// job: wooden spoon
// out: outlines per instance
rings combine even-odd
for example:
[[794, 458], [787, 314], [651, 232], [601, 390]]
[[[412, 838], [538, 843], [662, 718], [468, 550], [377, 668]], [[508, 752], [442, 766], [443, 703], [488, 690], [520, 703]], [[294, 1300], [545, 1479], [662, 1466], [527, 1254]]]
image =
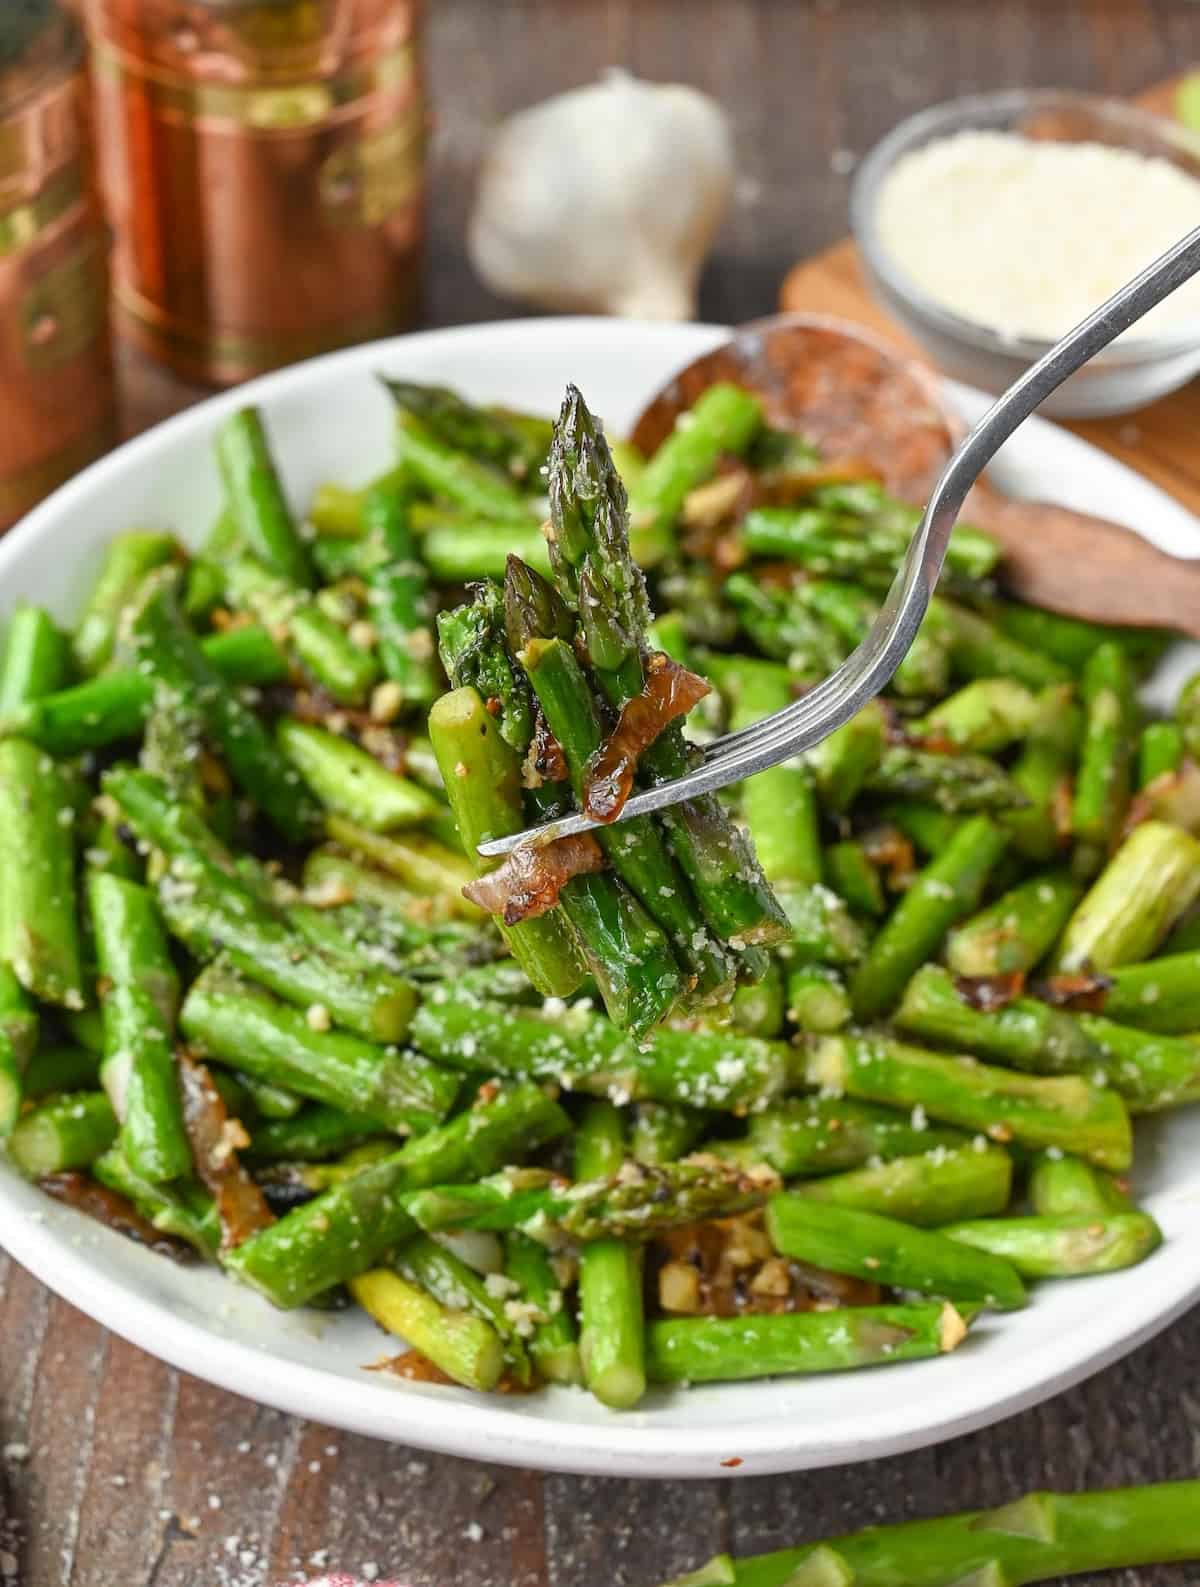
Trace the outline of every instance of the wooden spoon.
[[[638, 420], [631, 439], [646, 453], [652, 453], [706, 387], [726, 380], [758, 394], [772, 423], [805, 433], [830, 459], [853, 457], [871, 466], [892, 494], [921, 507], [963, 432], [962, 422], [948, 406], [939, 380], [933, 372], [853, 323], [814, 314], [788, 314], [757, 321], [733, 331], [730, 340], [688, 365], [651, 401]], [[984, 477], [970, 493], [962, 517], [993, 535], [1005, 550], [1003, 576], [1008, 590], [1032, 604], [1099, 623], [1170, 629], [1200, 640], [1200, 562], [1170, 556], [1122, 525], [1058, 505], [1008, 498]]]

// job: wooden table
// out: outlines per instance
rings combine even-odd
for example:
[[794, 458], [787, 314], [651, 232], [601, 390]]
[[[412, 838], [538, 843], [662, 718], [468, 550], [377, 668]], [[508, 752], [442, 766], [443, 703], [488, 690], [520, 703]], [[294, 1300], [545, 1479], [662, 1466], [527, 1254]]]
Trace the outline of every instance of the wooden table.
[[[0, 1257], [0, 1584], [36, 1587], [264, 1587], [317, 1575], [323, 1565], [445, 1587], [647, 1587], [723, 1548], [754, 1550], [876, 1522], [1001, 1501], [1028, 1487], [1101, 1485], [1179, 1477], [1200, 1472], [1200, 1323], [1187, 1319], [1097, 1379], [996, 1429], [911, 1456], [818, 1474], [693, 1484], [545, 1477], [389, 1447], [259, 1408], [169, 1369], [87, 1320]], [[702, 289], [701, 315], [731, 322], [771, 310], [786, 267], [844, 232], [848, 167], [879, 136], [910, 111], [960, 92], [1036, 83], [1129, 94], [1200, 56], [1200, 6], [1185, 0], [1088, 0], [1072, 5], [1020, 0], [986, 6], [960, 0], [431, 0], [430, 54], [438, 108], [426, 324], [460, 323], [512, 313], [474, 281], [461, 242], [476, 160], [499, 116], [619, 62], [650, 78], [681, 78], [714, 92], [734, 114], [742, 173], [736, 211], [718, 244]], [[131, 359], [126, 362], [129, 429], [138, 429], [202, 395]], [[1194, 1571], [1126, 1573], [1121, 1586], [1195, 1582]]]

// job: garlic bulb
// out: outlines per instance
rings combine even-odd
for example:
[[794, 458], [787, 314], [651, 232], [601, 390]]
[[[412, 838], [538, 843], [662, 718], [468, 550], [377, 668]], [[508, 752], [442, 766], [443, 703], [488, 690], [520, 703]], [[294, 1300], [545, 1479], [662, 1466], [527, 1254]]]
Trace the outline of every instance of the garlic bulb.
[[707, 96], [686, 86], [650, 84], [614, 71], [597, 84], [558, 96], [509, 118], [500, 129], [484, 164], [469, 233], [470, 257], [483, 280], [494, 291], [550, 309], [668, 320], [692, 316], [701, 263], [729, 205], [734, 175], [732, 140], [725, 113]]

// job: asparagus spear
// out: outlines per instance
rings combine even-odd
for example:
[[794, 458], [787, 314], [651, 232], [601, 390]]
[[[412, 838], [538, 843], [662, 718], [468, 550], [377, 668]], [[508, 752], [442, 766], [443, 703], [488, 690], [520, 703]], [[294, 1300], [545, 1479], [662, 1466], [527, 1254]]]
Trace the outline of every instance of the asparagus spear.
[[281, 748], [322, 806], [371, 831], [384, 832], [428, 822], [444, 809], [439, 800], [421, 786], [385, 768], [373, 757], [349, 741], [320, 727], [286, 718], [280, 722], [276, 736]]
[[[79, 671], [86, 676], [98, 675], [113, 659], [119, 622], [125, 609], [132, 604], [143, 581], [150, 572], [179, 556], [179, 547], [171, 535], [153, 531], [129, 531], [116, 537], [108, 544], [101, 569], [73, 635], [72, 648]], [[40, 695], [63, 687], [66, 678], [61, 676], [59, 681], [39, 690]], [[3, 699], [0, 710], [5, 715], [13, 703]], [[5, 666], [11, 666], [11, 653]]]
[[91, 1173], [102, 1184], [131, 1201], [138, 1211], [163, 1233], [184, 1241], [205, 1258], [214, 1258], [221, 1244], [220, 1223], [213, 1197], [195, 1181], [186, 1180], [167, 1185], [155, 1183], [137, 1174], [130, 1166], [119, 1141], [91, 1164]]
[[[917, 1228], [880, 1215], [817, 1202], [793, 1192], [775, 1196], [767, 1208], [767, 1229], [774, 1246], [782, 1255], [823, 1268], [954, 1301], [1017, 1309], [1026, 1304], [1026, 1292], [1017, 1271], [1003, 1258], [962, 1245], [943, 1234]], [[972, 1260], [962, 1261], [969, 1250]]]
[[[602, 1239], [647, 1239], [666, 1229], [749, 1211], [761, 1206], [776, 1182], [770, 1173], [751, 1174], [719, 1160], [702, 1156], [652, 1169], [622, 1158], [606, 1175], [564, 1186], [542, 1170], [511, 1170], [470, 1185], [441, 1187], [413, 1194], [406, 1206], [420, 1227], [432, 1233], [449, 1229], [518, 1230], [552, 1244], [559, 1234], [584, 1242]], [[586, 1117], [602, 1104], [590, 1104]]]
[[1132, 1206], [1129, 1195], [1116, 1179], [1078, 1158], [1061, 1153], [1044, 1152], [1036, 1155], [1030, 1170], [1029, 1195], [1033, 1210], [1040, 1217], [1086, 1216], [1093, 1217], [1131, 1211]]
[[[577, 639], [603, 693], [615, 708], [641, 693], [644, 683], [644, 635], [650, 617], [644, 582], [630, 551], [625, 494], [603, 436], [577, 390], [569, 385], [555, 433], [550, 465], [551, 559], [558, 593], [579, 612]], [[769, 943], [785, 936], [787, 924], [750, 848], [714, 796], [710, 796], [668, 809], [662, 817], [672, 849], [695, 892], [703, 913], [718, 938], [739, 943]], [[691, 754], [678, 721], [673, 721], [643, 754], [640, 769], [651, 781], [673, 780], [691, 768]], [[655, 459], [642, 479], [643, 500], [661, 500], [663, 473], [655, 474]], [[710, 431], [706, 409], [684, 433], [686, 449]]]
[[823, 1034], [839, 1030], [850, 1022], [851, 1011], [848, 993], [837, 972], [823, 965], [799, 965], [789, 970], [787, 981], [787, 1014], [800, 1031]]
[[6, 1149], [13, 1163], [24, 1176], [34, 1180], [50, 1175], [88, 1167], [112, 1145], [117, 1135], [118, 1125], [111, 1104], [103, 1092], [91, 1091], [65, 1094], [39, 1104], [24, 1114], [7, 1140]]
[[1080, 1494], [1032, 1493], [993, 1510], [867, 1529], [860, 1533], [736, 1561], [718, 1555], [707, 1578], [737, 1587], [789, 1587], [807, 1581], [857, 1587], [953, 1587], [973, 1581], [1015, 1587], [1074, 1574], [1196, 1559], [1200, 1554], [1200, 1479], [1148, 1487]]
[[630, 507], [630, 536], [636, 560], [644, 567], [652, 567], [670, 558], [674, 545], [674, 528], [688, 493], [711, 476], [721, 455], [744, 453], [762, 427], [762, 410], [754, 395], [724, 382], [709, 387], [697, 400], [686, 417], [660, 445], [636, 481], [631, 482]]
[[836, 815], [845, 812], [874, 774], [878, 772], [884, 757], [887, 734], [887, 716], [880, 701], [870, 701], [857, 715], [808, 753], [806, 759], [813, 772], [823, 804]]
[[749, 1131], [743, 1140], [720, 1142], [708, 1149], [743, 1164], [764, 1163], [786, 1179], [856, 1169], [877, 1159], [886, 1162], [927, 1152], [955, 1151], [970, 1144], [970, 1138], [960, 1130], [929, 1124], [924, 1117], [886, 1107], [849, 1099], [817, 1096], [784, 1100], [750, 1116]]
[[348, 1032], [331, 1030], [327, 1012], [321, 1020], [277, 1001], [267, 991], [245, 982], [219, 959], [192, 984], [179, 1017], [182, 1030], [197, 1051], [304, 1096], [371, 1119], [383, 1128], [400, 1133], [427, 1131], [447, 1114], [459, 1089], [459, 1078], [431, 1062], [372, 1044]]
[[933, 607], [949, 627], [952, 668], [961, 676], [968, 679], [1004, 677], [1010, 678], [1032, 690], [1040, 690], [1052, 685], [1070, 682], [1070, 670], [1042, 652], [1011, 638], [979, 614], [955, 603], [935, 597]]
[[495, 1388], [504, 1367], [504, 1346], [494, 1329], [480, 1317], [442, 1304], [421, 1287], [386, 1269], [373, 1269], [349, 1280], [348, 1286], [355, 1299], [382, 1328], [403, 1338], [410, 1347], [420, 1352], [449, 1377], [467, 1387], [486, 1393]]
[[105, 1055], [101, 1070], [102, 1082], [122, 1127], [122, 1152], [135, 1174], [154, 1183], [169, 1181], [192, 1172], [192, 1152], [184, 1125], [182, 1099], [172, 1042], [178, 1005], [178, 981], [153, 895], [146, 889], [107, 873], [93, 873], [89, 880], [89, 903], [103, 993]]
[[513, 480], [500, 471], [457, 450], [440, 439], [423, 419], [411, 412], [401, 411], [397, 428], [397, 443], [399, 460], [407, 472], [431, 494], [447, 501], [467, 514], [482, 521], [519, 528], [529, 526], [533, 516], [530, 504], [517, 488]]
[[634, 1108], [630, 1132], [630, 1156], [635, 1162], [651, 1167], [662, 1167], [686, 1155], [705, 1133], [706, 1117], [701, 1111], [681, 1105], [656, 1102], [641, 1102]]
[[363, 704], [380, 672], [373, 650], [361, 648], [308, 591], [274, 572], [254, 557], [243, 555], [230, 559], [225, 568], [226, 596], [233, 608], [249, 612], [272, 633], [284, 635], [302, 668], [338, 703], [351, 706]]
[[1200, 895], [1200, 844], [1182, 829], [1163, 822], [1146, 821], [1132, 831], [1074, 911], [1066, 927], [1053, 962], [1058, 971], [1085, 969], [1102, 972], [1151, 957], [1176, 921]]
[[[369, 861], [413, 893], [434, 901], [434, 907], [443, 912], [442, 918], [456, 918], [480, 924], [484, 918], [483, 911], [463, 897], [460, 890], [476, 875], [473, 867], [461, 852], [456, 852], [437, 839], [415, 831], [385, 835], [375, 834], [339, 816], [330, 815], [325, 822], [331, 839], [358, 860]], [[382, 900], [385, 895], [386, 880], [372, 879], [372, 896]]]
[[323, 1291], [374, 1267], [388, 1252], [418, 1232], [402, 1199], [415, 1189], [492, 1172], [568, 1132], [570, 1124], [562, 1110], [535, 1085], [518, 1085], [483, 1094], [466, 1110], [382, 1160], [373, 1162], [248, 1240], [227, 1256], [227, 1268], [283, 1308], [301, 1305]]
[[950, 755], [898, 745], [886, 749], [878, 766], [866, 775], [865, 790], [881, 798], [912, 800], [928, 803], [949, 815], [982, 811], [1010, 812], [1023, 810], [1028, 798], [996, 761], [983, 756], [964, 754]]
[[1116, 643], [1104, 643], [1093, 652], [1083, 669], [1082, 684], [1085, 722], [1072, 816], [1073, 830], [1078, 841], [1105, 853], [1109, 852], [1122, 828], [1129, 802], [1136, 715], [1134, 683], [1125, 653]]
[[726, 600], [737, 613], [741, 626], [756, 649], [775, 660], [786, 664], [792, 677], [806, 686], [811, 686], [832, 673], [844, 658], [847, 649], [838, 631], [806, 603], [787, 590], [760, 584], [748, 573], [734, 573], [726, 581], [722, 590]]
[[[945, 848], [962, 822], [962, 818], [915, 799], [890, 799], [880, 807], [880, 815], [884, 822], [895, 827], [914, 844], [918, 851], [928, 857], [936, 856]], [[1006, 817], [1006, 823], [1011, 821], [1012, 817]]]
[[967, 1220], [987, 1219], [1006, 1210], [1012, 1192], [1012, 1159], [1001, 1148], [966, 1146], [954, 1149], [936, 1148], [924, 1153], [807, 1181], [790, 1193], [858, 1211], [877, 1213], [922, 1227], [935, 1227]]
[[1155, 721], [1146, 725], [1139, 740], [1137, 778], [1138, 788], [1144, 790], [1159, 777], [1179, 770], [1184, 754], [1184, 742], [1182, 730], [1177, 723], [1170, 721]]
[[[586, 1385], [599, 1400], [615, 1409], [629, 1409], [641, 1399], [645, 1389], [644, 1326], [642, 1294], [642, 1249], [619, 1238], [603, 1238], [586, 1243], [580, 1254], [579, 1277], [580, 1355]], [[624, 1129], [619, 1113], [610, 1102], [594, 1101], [587, 1105], [576, 1132], [575, 1171], [580, 1182], [609, 1177], [618, 1173], [625, 1156]]]
[[518, 1383], [526, 1387], [531, 1386], [532, 1372], [528, 1354], [504, 1299], [487, 1286], [479, 1275], [451, 1250], [420, 1234], [401, 1246], [392, 1260], [401, 1277], [417, 1285], [441, 1304], [474, 1316], [488, 1324], [503, 1342], [505, 1359]]
[[419, 1051], [454, 1068], [555, 1081], [569, 1089], [624, 1102], [646, 1100], [680, 1103], [718, 1111], [746, 1112], [787, 1090], [804, 1068], [804, 1059], [785, 1043], [723, 1033], [656, 1028], [640, 1043], [616, 1029], [611, 1023], [578, 1006], [551, 1017], [480, 1000], [447, 984], [431, 994], [417, 1010], [409, 1036]]
[[1004, 849], [1004, 836], [998, 826], [981, 815], [967, 822], [956, 832], [946, 850], [921, 872], [880, 930], [851, 980], [851, 997], [855, 1015], [861, 1020], [873, 1018], [893, 1005], [916, 968], [936, 950], [948, 928], [976, 907], [989, 873]]
[[312, 588], [313, 580], [310, 560], [293, 521], [271, 454], [260, 412], [247, 407], [231, 415], [220, 428], [216, 440], [217, 456], [224, 484], [228, 509], [242, 541], [267, 568], [300, 589]]
[[1019, 1069], [1048, 1074], [1092, 1072], [1105, 1068], [1103, 1051], [1076, 1017], [1032, 998], [1020, 997], [995, 1011], [977, 1008], [942, 967], [927, 963], [910, 980], [893, 1021], [902, 1032], [960, 1052], [970, 1052]]
[[1082, 714], [1070, 685], [1056, 685], [1041, 691], [1038, 714], [1011, 769], [1012, 781], [1029, 802], [1027, 808], [1006, 813], [1002, 819], [1020, 853], [1036, 861], [1049, 861], [1062, 849], [1069, 838], [1071, 776], [1082, 731]]
[[582, 1383], [582, 1372], [575, 1324], [549, 1254], [540, 1243], [518, 1232], [505, 1235], [505, 1274], [518, 1287], [525, 1304], [536, 1309], [536, 1316], [527, 1344], [529, 1355], [540, 1377], [547, 1382], [576, 1385]]
[[[156, 686], [153, 678], [136, 670], [109, 670], [90, 681], [23, 703], [5, 712], [0, 720], [0, 737], [23, 736], [51, 754], [64, 757], [104, 748], [119, 741], [136, 737], [142, 729], [153, 702]], [[277, 646], [265, 630], [251, 624], [206, 637], [199, 647], [214, 671], [228, 683], [258, 685], [282, 682], [287, 678], [287, 666]]]
[[551, 422], [533, 415], [497, 408], [484, 408], [470, 403], [450, 388], [389, 379], [384, 382], [400, 410], [422, 420], [440, 441], [455, 451], [464, 452], [499, 469], [521, 484], [535, 488], [547, 457], [552, 435]]
[[65, 779], [53, 761], [40, 748], [20, 738], [0, 741], [0, 961], [9, 964], [23, 987], [38, 1000], [74, 1010], [85, 1006], [76, 902], [74, 815]]
[[527, 528], [507, 523], [447, 523], [430, 527], [424, 534], [421, 544], [422, 560], [431, 577], [443, 584], [459, 584], [482, 579], [503, 579], [509, 556], [515, 556], [539, 573], [546, 574], [550, 571], [549, 551], [540, 527], [531, 521]]
[[653, 1320], [646, 1329], [646, 1369], [649, 1380], [656, 1383], [705, 1383], [844, 1370], [930, 1358], [953, 1350], [966, 1335], [966, 1323], [952, 1305], [937, 1303], [918, 1304], [862, 1307], [825, 1313]]
[[985, 1134], [997, 1142], [1070, 1150], [1101, 1167], [1121, 1172], [1129, 1167], [1132, 1156], [1130, 1121], [1124, 1103], [1112, 1091], [1097, 1089], [1076, 1076], [1029, 1076], [955, 1057], [944, 1057], [910, 1047], [881, 1034], [822, 1037], [809, 1056], [809, 1083], [860, 1098], [921, 1110], [919, 1114]]
[[1115, 1022], [1165, 1034], [1179, 1034], [1200, 1031], [1200, 952], [1193, 951], [1152, 959], [1144, 963], [1124, 965], [1114, 969], [1108, 975], [1109, 984], [1103, 996], [1103, 1014]]
[[941, 702], [908, 728], [914, 736], [947, 743], [957, 751], [993, 754], [1024, 738], [1037, 720], [1038, 697], [1023, 685], [1006, 676], [976, 679]]
[[285, 759], [259, 719], [221, 679], [187, 627], [178, 607], [175, 574], [166, 571], [150, 576], [130, 614], [130, 632], [139, 661], [148, 676], [185, 701], [194, 702], [203, 715], [209, 735], [217, 742], [235, 780], [288, 840], [298, 842], [312, 833], [316, 820], [316, 810], [295, 771]]
[[1162, 1242], [1161, 1230], [1152, 1218], [1141, 1212], [1124, 1212], [1105, 1215], [1086, 1213], [1051, 1217], [993, 1218], [952, 1224], [941, 1231], [945, 1237], [1009, 1261], [1024, 1278], [1087, 1276], [1134, 1266], [1147, 1258]]
[[69, 680], [70, 660], [67, 640], [44, 608], [23, 604], [18, 606], [9, 621], [0, 668], [0, 720], [7, 718], [27, 704], [62, 689]]
[[404, 705], [428, 708], [439, 691], [433, 628], [433, 607], [427, 573], [421, 561], [410, 517], [406, 492], [392, 480], [371, 487], [362, 506], [365, 533], [378, 538], [383, 555], [378, 566], [368, 574], [368, 605], [379, 639], [379, 654], [386, 677], [397, 687]]
[[38, 1043], [40, 1023], [34, 1003], [9, 964], [0, 961], [0, 1140], [8, 1135], [19, 1117], [23, 1092], [35, 1096], [40, 1094], [29, 1089], [28, 1066]]
[[1082, 895], [1083, 887], [1066, 870], [1052, 870], [1036, 874], [1000, 896], [990, 905], [952, 929], [946, 940], [945, 961], [956, 974], [968, 977], [1000, 976], [1031, 971], [1054, 945]]

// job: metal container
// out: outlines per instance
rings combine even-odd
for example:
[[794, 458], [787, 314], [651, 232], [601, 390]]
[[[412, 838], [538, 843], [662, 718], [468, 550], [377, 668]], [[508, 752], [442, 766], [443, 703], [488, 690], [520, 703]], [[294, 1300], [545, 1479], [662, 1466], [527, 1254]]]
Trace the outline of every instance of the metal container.
[[115, 403], [107, 320], [106, 234], [91, 188], [81, 36], [76, 24], [48, 0], [0, 0], [0, 529], [9, 526], [40, 499], [115, 440]]
[[115, 319], [121, 331], [190, 379], [229, 384], [301, 358], [404, 328], [415, 313], [423, 216], [425, 116], [419, 57], [420, 0], [84, 0], [93, 51], [93, 79], [102, 184], [116, 234], [113, 279]]

